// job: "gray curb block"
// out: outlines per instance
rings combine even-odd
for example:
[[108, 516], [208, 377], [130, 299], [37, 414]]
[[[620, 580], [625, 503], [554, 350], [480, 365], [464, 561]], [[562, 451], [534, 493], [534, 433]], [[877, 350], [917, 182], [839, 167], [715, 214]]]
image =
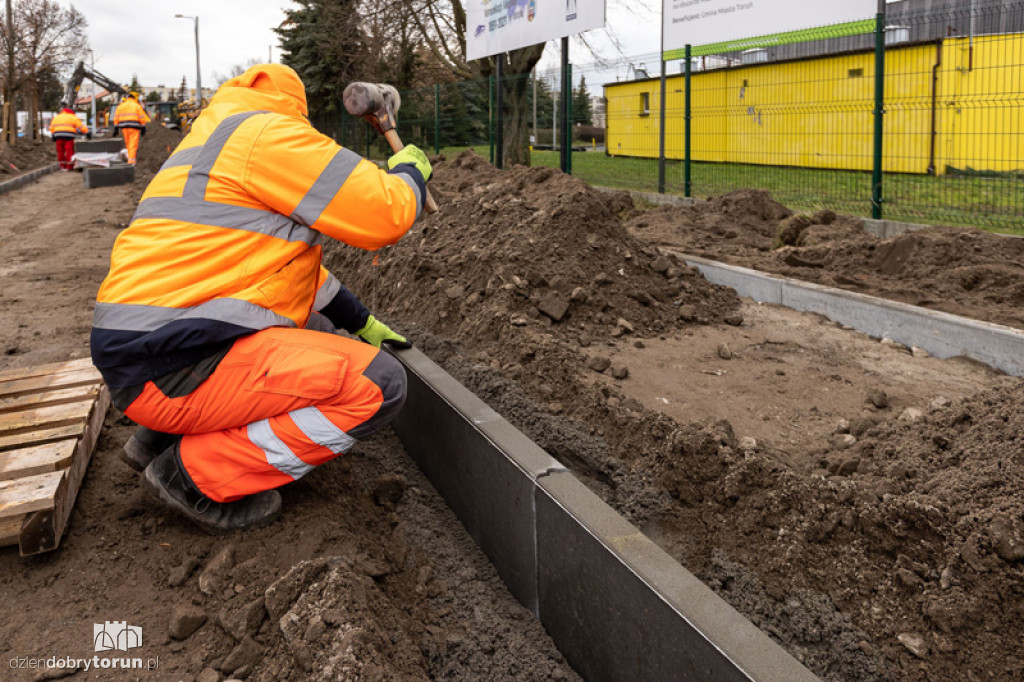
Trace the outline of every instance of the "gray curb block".
[[700, 271], [709, 282], [730, 287], [740, 295], [760, 302], [781, 305], [800, 311], [817, 313], [875, 337], [888, 338], [908, 346], [916, 346], [939, 358], [966, 356], [1014, 376], [1024, 376], [1024, 332], [1013, 328], [839, 289], [772, 275], [749, 269], [689, 255], [670, 249], [663, 250], [675, 254]]
[[0, 195], [20, 188], [35, 181], [43, 176], [56, 171], [59, 169], [59, 164], [53, 164], [29, 172], [7, 181], [0, 184]]
[[811, 682], [819, 679], [594, 494], [560, 464], [416, 348], [393, 353], [405, 365], [409, 381], [406, 405], [392, 425], [405, 447], [486, 554], [514, 596], [537, 616], [569, 663], [587, 680], [778, 681]]

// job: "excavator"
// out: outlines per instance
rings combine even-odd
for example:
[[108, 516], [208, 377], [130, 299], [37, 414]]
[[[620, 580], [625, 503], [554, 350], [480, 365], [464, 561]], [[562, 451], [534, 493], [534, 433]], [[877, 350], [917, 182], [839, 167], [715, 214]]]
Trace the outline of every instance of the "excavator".
[[70, 106], [74, 104], [79, 89], [86, 78], [92, 81], [109, 92], [117, 95], [121, 98], [128, 94], [127, 90], [115, 81], [86, 65], [83, 61], [79, 61], [66, 87], [63, 102]]

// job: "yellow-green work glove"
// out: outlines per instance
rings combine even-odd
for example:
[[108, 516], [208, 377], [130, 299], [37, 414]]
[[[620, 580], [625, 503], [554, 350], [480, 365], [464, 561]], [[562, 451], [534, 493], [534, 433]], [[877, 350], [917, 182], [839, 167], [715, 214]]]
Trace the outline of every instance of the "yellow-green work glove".
[[405, 163], [413, 164], [420, 172], [425, 182], [429, 180], [432, 174], [432, 168], [424, 152], [414, 145], [408, 145], [388, 159], [388, 168], [392, 169], [397, 165]]
[[412, 345], [405, 337], [398, 334], [393, 331], [386, 325], [378, 320], [372, 314], [367, 319], [366, 325], [355, 333], [359, 337], [366, 342], [379, 348], [384, 343], [393, 348], [404, 349], [412, 347]]

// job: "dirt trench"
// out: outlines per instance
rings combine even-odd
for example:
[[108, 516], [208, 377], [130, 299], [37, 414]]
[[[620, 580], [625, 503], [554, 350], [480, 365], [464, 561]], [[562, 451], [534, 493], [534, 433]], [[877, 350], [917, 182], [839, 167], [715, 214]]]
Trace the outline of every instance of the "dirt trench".
[[[1024, 578], [1024, 511], [1018, 494], [1024, 463], [1019, 453], [1024, 431], [1013, 407], [1024, 397], [1022, 382], [965, 360], [942, 361], [844, 329], [821, 318], [739, 301], [731, 291], [711, 285], [683, 263], [659, 253], [630, 222], [646, 215], [622, 194], [599, 193], [576, 179], [545, 169], [495, 170], [470, 152], [438, 163], [432, 188], [442, 208], [394, 246], [373, 255], [344, 247], [328, 247], [327, 263], [376, 313], [390, 319], [455, 376], [562, 462], [743, 613], [825, 680], [1012, 680], [1024, 675], [1024, 657], [1015, 637], [1024, 625], [1019, 592]], [[717, 220], [727, 241], [728, 225], [771, 225], [764, 236], [769, 249], [789, 211], [772, 203], [751, 213], [728, 202]], [[838, 218], [837, 234], [851, 231], [850, 219]], [[922, 270], [919, 287], [933, 285]]]

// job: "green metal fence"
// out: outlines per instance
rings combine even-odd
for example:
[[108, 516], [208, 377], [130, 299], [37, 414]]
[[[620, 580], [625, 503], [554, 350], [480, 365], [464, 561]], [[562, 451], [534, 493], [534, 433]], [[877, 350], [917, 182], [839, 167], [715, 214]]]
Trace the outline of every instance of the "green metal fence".
[[[575, 116], [570, 171], [594, 185], [704, 197], [746, 187], [769, 190], [777, 200], [797, 210], [824, 208], [865, 216], [880, 212], [886, 218], [916, 222], [964, 224], [1024, 234], [1024, 2], [976, 3], [970, 7], [920, 12], [889, 10], [883, 33], [884, 135], [875, 133], [876, 35], [829, 37], [811, 42], [721, 55], [708, 55], [667, 63], [663, 108], [659, 57], [656, 53], [610, 63], [572, 64], [571, 88], [579, 92], [581, 81], [604, 97], [595, 97], [592, 126]], [[436, 153], [473, 148], [494, 162], [496, 84], [493, 79], [449, 83], [403, 92], [398, 131], [404, 141]], [[532, 165], [558, 166], [564, 103], [559, 72], [541, 72], [535, 76], [504, 79], [504, 126], [506, 147], [518, 132], [530, 139]], [[373, 159], [384, 159], [390, 152], [364, 122], [343, 116], [336, 136], [341, 143]], [[872, 205], [873, 173], [880, 179], [880, 204]], [[509, 94], [526, 90], [526, 105]], [[686, 125], [691, 126], [690, 153], [686, 154]], [[691, 89], [689, 116], [686, 107], [686, 89]], [[876, 140], [881, 162], [875, 164]]]

